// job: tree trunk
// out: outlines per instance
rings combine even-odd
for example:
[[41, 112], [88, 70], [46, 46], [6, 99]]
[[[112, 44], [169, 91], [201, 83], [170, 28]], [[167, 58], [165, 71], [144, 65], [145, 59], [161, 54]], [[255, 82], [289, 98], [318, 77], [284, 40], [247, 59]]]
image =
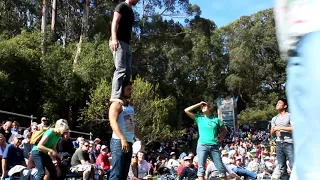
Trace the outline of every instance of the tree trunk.
[[64, 50], [66, 48], [67, 34], [68, 29], [69, 15], [69, 1], [67, 0], [66, 4], [65, 2], [62, 2], [64, 7], [65, 7], [65, 9], [67, 13], [64, 17], [64, 29], [63, 34], [61, 38], [62, 40]]
[[81, 48], [83, 40], [86, 36], [88, 24], [89, 10], [89, 6], [90, 0], [85, 0], [84, 10], [83, 14], [82, 23], [81, 33], [79, 41], [77, 45], [77, 49], [73, 63], [73, 72], [75, 71], [79, 57], [81, 53]]
[[[86, 36], [88, 27], [89, 9], [90, 0], [85, 0], [83, 16], [82, 20], [82, 24], [81, 33], [78, 44], [77, 43], [77, 48], [75, 56], [73, 63], [73, 67], [72, 68], [73, 73], [75, 72], [77, 65], [79, 57], [80, 57], [82, 44], [83, 40]], [[72, 104], [71, 106], [70, 104], [69, 111], [69, 121], [73, 122], [74, 118], [73, 111], [76, 111]]]
[[56, 15], [56, 9], [57, 5], [56, 2], [57, 4], [56, 0], [52, 0], [52, 12], [51, 27], [51, 32], [54, 32], [55, 27]]
[[46, 33], [47, 17], [48, 10], [47, 7], [47, 0], [43, 0], [42, 3], [43, 1], [42, 8], [42, 17], [41, 28], [41, 32], [43, 36], [42, 42], [41, 45], [41, 50], [43, 56], [45, 53], [45, 45], [44, 45], [46, 37]]

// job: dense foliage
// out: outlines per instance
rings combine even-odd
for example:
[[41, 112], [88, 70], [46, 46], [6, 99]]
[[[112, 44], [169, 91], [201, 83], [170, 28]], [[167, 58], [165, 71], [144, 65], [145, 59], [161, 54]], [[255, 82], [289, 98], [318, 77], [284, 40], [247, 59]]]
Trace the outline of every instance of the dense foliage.
[[[269, 120], [274, 114], [273, 107], [277, 98], [284, 95], [285, 69], [285, 62], [280, 59], [275, 33], [273, 11], [269, 9], [239, 19], [224, 27], [218, 28], [213, 20], [202, 18], [200, 7], [191, 4], [186, 0], [159, 0], [155, 1], [141, 0], [136, 12], [135, 32], [132, 42], [134, 91], [132, 102], [135, 106], [138, 122], [148, 140], [152, 141], [160, 137], [176, 136], [174, 132], [194, 123], [184, 115], [183, 109], [192, 104], [205, 100], [214, 104], [217, 97], [229, 95], [239, 96], [238, 106], [240, 123], [251, 123], [258, 120]], [[46, 33], [41, 32], [41, 4], [48, 1], [14, 0], [0, 1], [0, 109], [23, 114], [32, 114], [38, 117], [45, 116], [52, 120], [59, 118], [67, 118], [73, 129], [79, 124], [86, 131], [95, 129], [95, 135], [110, 133], [107, 114], [111, 83], [114, 68], [112, 56], [108, 46], [108, 39], [110, 35], [110, 21], [113, 10], [118, 1], [102, 0], [83, 0], [77, 1], [57, 0], [57, 10], [54, 16], [51, 4], [47, 4], [46, 26], [42, 28]], [[29, 120], [13, 117], [26, 125]], [[2, 121], [10, 117], [0, 113]], [[54, 27], [51, 20], [55, 16]]]

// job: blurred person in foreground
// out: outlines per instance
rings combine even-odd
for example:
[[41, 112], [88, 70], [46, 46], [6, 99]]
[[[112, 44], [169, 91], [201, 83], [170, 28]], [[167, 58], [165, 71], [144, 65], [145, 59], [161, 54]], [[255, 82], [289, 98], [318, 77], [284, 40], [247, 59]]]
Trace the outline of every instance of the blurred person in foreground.
[[320, 64], [318, 51], [320, 46], [320, 23], [318, 18], [320, 17], [320, 0], [276, 0], [275, 17], [279, 46], [282, 56], [288, 60], [287, 71], [287, 76], [286, 88], [291, 115], [295, 128], [293, 132], [294, 150], [295, 161], [293, 167], [291, 175], [291, 180], [304, 179], [314, 179], [319, 177], [320, 173], [319, 169], [320, 161], [318, 154], [320, 134], [319, 118], [317, 113], [320, 109], [320, 105], [317, 98], [320, 87]]

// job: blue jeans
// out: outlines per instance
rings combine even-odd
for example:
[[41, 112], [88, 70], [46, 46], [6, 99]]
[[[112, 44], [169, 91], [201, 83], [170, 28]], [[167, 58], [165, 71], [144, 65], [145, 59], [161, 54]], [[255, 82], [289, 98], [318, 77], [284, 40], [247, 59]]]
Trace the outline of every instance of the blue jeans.
[[128, 142], [129, 146], [129, 151], [128, 153], [124, 153], [122, 150], [122, 148], [121, 141], [118, 139], [114, 139], [112, 138], [110, 142], [110, 147], [112, 155], [112, 169], [110, 173], [110, 177], [109, 180], [126, 180], [128, 175], [129, 169], [131, 163], [132, 153], [132, 143]]
[[226, 172], [227, 172], [226, 168], [223, 163], [222, 160], [218, 145], [211, 145], [199, 144], [198, 142], [197, 148], [198, 162], [198, 166], [199, 164], [197, 175], [200, 177], [204, 177], [205, 173], [205, 168], [204, 168], [207, 161], [208, 156], [211, 158], [218, 171], [219, 171], [220, 177], [226, 177]]
[[287, 167], [286, 162], [288, 159], [290, 163], [290, 167], [292, 170], [292, 166], [294, 162], [294, 150], [293, 145], [292, 143], [278, 142], [277, 143], [276, 149], [277, 155], [277, 159], [280, 171], [281, 171], [282, 176], [282, 180], [288, 180], [289, 178], [289, 176], [287, 172]]
[[287, 82], [286, 87], [289, 105], [289, 107], [294, 128], [293, 133], [295, 163], [294, 163], [291, 175], [291, 180], [308, 179], [314, 179], [315, 177], [319, 177], [320, 158], [317, 150], [320, 148], [320, 126], [319, 113], [320, 105], [319, 101], [320, 83], [320, 53], [319, 49], [320, 45], [320, 31], [316, 31], [305, 35], [302, 37], [297, 45], [297, 56], [290, 58], [287, 67]]
[[116, 51], [113, 51], [113, 57], [114, 61], [115, 69], [112, 82], [112, 87], [111, 98], [114, 99], [119, 99], [122, 91], [122, 84], [125, 77], [126, 80], [130, 80], [131, 73], [132, 57], [132, 53], [129, 44], [126, 43], [122, 41], [119, 41], [119, 46]]
[[253, 179], [257, 179], [257, 173], [255, 172], [250, 171], [246, 169], [237, 168], [233, 168], [232, 171], [238, 175], [240, 176], [244, 176], [245, 180], [247, 178]]
[[50, 179], [58, 179], [57, 176], [56, 168], [55, 167], [50, 156], [47, 154], [38, 150], [35, 150], [31, 152], [32, 159], [34, 163], [34, 164], [38, 171], [35, 177], [35, 180], [43, 180], [43, 178], [45, 175], [45, 169], [46, 167], [50, 175]]

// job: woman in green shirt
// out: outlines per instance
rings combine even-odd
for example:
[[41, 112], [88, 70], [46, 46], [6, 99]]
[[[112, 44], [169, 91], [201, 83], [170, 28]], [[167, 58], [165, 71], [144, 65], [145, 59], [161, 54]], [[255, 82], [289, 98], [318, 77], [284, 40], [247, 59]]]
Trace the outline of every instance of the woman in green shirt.
[[[227, 132], [223, 122], [216, 117], [212, 114], [210, 105], [204, 101], [199, 103], [191, 106], [185, 109], [185, 113], [196, 122], [199, 132], [199, 136], [197, 148], [197, 153], [199, 164], [198, 172], [197, 173], [199, 180], [204, 180], [205, 170], [205, 165], [208, 155], [213, 160], [214, 164], [219, 171], [219, 175], [221, 179], [227, 179], [226, 174], [227, 170], [222, 161], [219, 149], [220, 143], [224, 138]], [[200, 107], [201, 107], [202, 114], [194, 114], [192, 111]]]
[[59, 119], [56, 123], [54, 128], [51, 128], [45, 131], [41, 139], [38, 144], [34, 146], [31, 152], [32, 159], [33, 159], [35, 167], [37, 168], [38, 172], [35, 178], [37, 180], [42, 180], [45, 175], [45, 168], [47, 169], [50, 175], [50, 179], [54, 180], [57, 179], [57, 174], [55, 166], [52, 161], [54, 159], [58, 156], [56, 150], [56, 145], [59, 139], [63, 133], [69, 130], [69, 127], [67, 121], [63, 119]]

